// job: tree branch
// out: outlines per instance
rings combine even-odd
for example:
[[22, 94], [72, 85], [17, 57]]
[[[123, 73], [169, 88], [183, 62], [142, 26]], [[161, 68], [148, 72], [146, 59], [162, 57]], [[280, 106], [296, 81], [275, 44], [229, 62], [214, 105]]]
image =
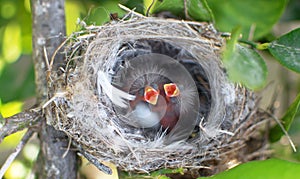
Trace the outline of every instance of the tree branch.
[[26, 128], [32, 127], [38, 125], [38, 122], [41, 121], [41, 110], [39, 109], [30, 109], [32, 110], [25, 111], [17, 114], [11, 117], [7, 118], [4, 119], [4, 124], [0, 129], [0, 144], [4, 138], [14, 133], [22, 130]]
[[[64, 57], [60, 50], [55, 57], [53, 62], [49, 62], [55, 51], [64, 40], [66, 32], [65, 27], [65, 21], [64, 0], [31, 0], [33, 36], [33, 57], [35, 66], [36, 86], [37, 86], [36, 90], [39, 103], [44, 104], [48, 97], [49, 92], [48, 83], [50, 71], [58, 72], [58, 67], [63, 65]], [[75, 152], [70, 149], [67, 154], [63, 159], [64, 154], [68, 147], [68, 137], [63, 132], [55, 130], [52, 126], [47, 125], [45, 121], [52, 121], [52, 117], [50, 113], [45, 115], [46, 120], [43, 121], [39, 135], [40, 141], [40, 151], [37, 163], [37, 177], [46, 179], [49, 178], [76, 178], [77, 174], [77, 156]]]
[[72, 141], [73, 145], [76, 146], [80, 153], [82, 155], [90, 162], [94, 165], [101, 171], [105, 173], [105, 174], [112, 175], [112, 169], [109, 167], [103, 164], [96, 158], [92, 155], [87, 152], [82, 148], [80, 144], [79, 145], [76, 141]]

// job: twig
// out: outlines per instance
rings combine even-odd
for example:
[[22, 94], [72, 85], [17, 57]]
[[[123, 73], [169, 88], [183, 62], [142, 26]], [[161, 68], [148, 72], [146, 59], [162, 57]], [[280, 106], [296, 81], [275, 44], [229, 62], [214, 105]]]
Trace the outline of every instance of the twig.
[[49, 64], [50, 66], [49, 65], [50, 69], [49, 68], [50, 72], [52, 69], [53, 63], [54, 65], [55, 58], [57, 54], [59, 51], [60, 50], [64, 47], [64, 45], [71, 39], [69, 38], [68, 38], [64, 40], [56, 49], [53, 54], [51, 58], [51, 60]]
[[0, 129], [0, 144], [2, 141], [5, 137], [29, 127], [31, 127], [37, 124], [40, 120], [41, 114], [41, 110], [39, 109], [30, 109], [30, 110], [19, 113], [11, 117], [3, 119], [5, 120], [5, 124]]
[[28, 130], [25, 134], [22, 139], [17, 146], [14, 152], [10, 154], [6, 161], [5, 162], [2, 166], [0, 170], [0, 178], [3, 178], [4, 175], [7, 170], [11, 164], [15, 159], [20, 152], [23, 148], [29, 139], [30, 139], [34, 132], [32, 129], [28, 129]]
[[80, 153], [81, 154], [90, 162], [94, 165], [101, 171], [109, 175], [112, 175], [112, 169], [109, 167], [105, 165], [100, 162], [99, 161], [98, 159], [84, 150], [80, 145], [81, 144], [79, 144], [73, 140], [73, 142], [72, 140], [73, 145], [77, 147]]
[[148, 17], [151, 9], [154, 4], [155, 0], [152, 0], [152, 1], [146, 12], [146, 16]]
[[297, 151], [296, 147], [287, 131], [286, 130], [279, 119], [275, 116], [267, 111], [264, 111], [272, 118], [273, 118], [278, 125], [281, 129], [284, 134], [287, 138], [294, 152], [298, 152]]
[[254, 34], [256, 29], [256, 25], [257, 24], [253, 23], [250, 28], [248, 39], [248, 40], [252, 41], [250, 40], [253, 40]]
[[237, 40], [241, 43], [247, 44], [247, 45], [251, 46], [251, 47], [256, 49], [259, 50], [264, 50], [268, 49], [268, 48], [270, 45], [270, 43], [264, 43], [262, 44], [247, 40], [241, 39]]
[[188, 13], [188, 7], [186, 6], [188, 6], [187, 2], [188, 4], [187, 0], [184, 0], [184, 8], [185, 18], [189, 20], [191, 19], [191, 18]]
[[72, 140], [73, 139], [69, 138], [69, 141], [67, 149], [63, 155], [62, 158], [65, 158], [69, 151], [71, 146]]
[[253, 48], [257, 48], [258, 44], [258, 43], [248, 40], [242, 39], [237, 40], [241, 43], [247, 44], [248, 45], [252, 47]]
[[136, 16], [141, 18], [145, 18], [145, 16], [141, 14], [134, 11], [134, 9], [132, 10], [128, 8], [127, 7], [122, 5], [123, 4], [118, 4], [119, 7], [123, 10], [128, 12], [128, 16], [130, 14], [132, 14]]

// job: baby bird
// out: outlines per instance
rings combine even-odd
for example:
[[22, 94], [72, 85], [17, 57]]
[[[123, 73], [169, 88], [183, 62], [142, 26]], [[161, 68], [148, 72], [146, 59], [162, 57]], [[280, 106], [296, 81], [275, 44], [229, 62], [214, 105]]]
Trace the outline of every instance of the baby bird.
[[108, 78], [104, 72], [99, 72], [97, 82], [99, 90], [100, 86], [103, 91], [117, 108], [124, 117], [123, 121], [132, 126], [139, 128], [150, 128], [160, 126], [167, 134], [164, 139], [165, 145], [175, 142], [185, 140], [189, 137], [195, 127], [198, 116], [199, 97], [194, 80], [184, 66], [174, 59], [168, 56], [156, 53], [141, 55], [127, 61], [124, 67], [115, 75], [120, 78], [117, 83], [113, 81], [109, 82]]

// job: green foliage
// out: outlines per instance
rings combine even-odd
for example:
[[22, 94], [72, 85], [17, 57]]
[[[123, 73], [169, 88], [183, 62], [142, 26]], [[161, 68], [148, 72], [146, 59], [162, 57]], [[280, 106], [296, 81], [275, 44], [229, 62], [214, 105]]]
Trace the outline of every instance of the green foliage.
[[119, 17], [121, 17], [125, 15], [125, 12], [118, 7], [119, 0], [110, 0], [108, 1], [106, 1], [91, 9], [88, 15], [85, 15], [86, 18], [85, 19], [86, 23], [89, 24], [101, 25], [110, 20], [110, 14], [113, 13], [117, 13]]
[[[194, 20], [201, 21], [213, 21], [213, 15], [206, 1], [207, 0], [188, 0], [190, 1], [186, 1], [186, 10], [188, 14], [187, 15]], [[154, 7], [151, 10], [152, 13], [157, 13], [163, 11], [169, 11], [171, 12], [178, 17], [187, 18], [185, 12], [185, 7], [184, 0], [165, 0], [161, 1], [155, 1]]]
[[[299, 93], [295, 100], [290, 106], [284, 115], [281, 120], [282, 124], [283, 128], [288, 131], [295, 117], [295, 116], [300, 109], [300, 95]], [[270, 131], [270, 140], [271, 142], [275, 142], [279, 140], [284, 134], [284, 133], [279, 125], [275, 125]]]
[[269, 160], [259, 161], [254, 161], [243, 164], [240, 165], [228, 171], [223, 172], [211, 177], [202, 177], [198, 179], [205, 179], [203, 178], [216, 179], [270, 179], [298, 179], [300, 175], [300, 164], [277, 159], [267, 159]]
[[[3, 102], [7, 102], [13, 100], [19, 100], [34, 95], [34, 85], [33, 70], [28, 73], [28, 68], [24, 69], [20, 65], [18, 69], [12, 68], [11, 64], [17, 61], [22, 55], [31, 53], [31, 18], [29, 4], [29, 0], [22, 1], [10, 0], [0, 0], [0, 25], [1, 23], [0, 30], [0, 98]], [[32, 64], [31, 64], [29, 69], [33, 69]]]
[[243, 39], [248, 39], [250, 33], [254, 32], [253, 38], [258, 39], [270, 32], [273, 25], [278, 21], [282, 14], [286, 6], [287, 0], [278, 0], [274, 1], [266, 0], [228, 0], [224, 1], [214, 0], [208, 0], [208, 4], [212, 11], [215, 17], [215, 25], [220, 31], [227, 32], [231, 31], [235, 26], [241, 26], [242, 28]]
[[237, 43], [239, 36], [240, 32], [240, 28], [236, 28], [232, 33], [231, 39], [227, 41], [226, 48], [223, 54], [223, 62], [229, 76], [232, 81], [244, 84], [247, 87], [251, 89], [260, 89], [266, 83], [267, 69], [265, 62], [255, 50], [248, 48]]
[[[4, 60], [10, 60], [12, 61], [16, 59], [6, 59], [5, 53], [12, 52], [17, 53], [17, 56], [15, 53], [15, 57], [19, 56], [21, 52], [26, 53], [31, 53], [31, 31], [32, 33], [31, 26], [31, 17], [29, 4], [29, 0], [17, 1], [19, 0], [0, 0], [0, 25], [1, 23], [0, 30], [0, 57], [4, 58]], [[15, 51], [17, 46], [18, 50], [19, 51]]]
[[214, 17], [211, 10], [208, 5], [206, 0], [194, 0], [192, 1], [188, 1], [187, 4], [188, 13], [194, 20], [201, 21], [208, 21], [212, 22], [214, 21]]
[[[284, 66], [289, 69], [294, 71], [300, 73], [300, 28], [298, 28], [282, 36], [276, 40], [269, 43], [267, 48], [270, 52], [275, 58], [277, 60]], [[299, 93], [295, 100], [289, 107], [280, 121], [281, 121], [283, 128], [287, 131], [288, 131], [295, 118], [295, 115], [298, 113], [300, 104], [300, 95]], [[284, 133], [282, 129], [278, 123], [277, 125], [273, 127], [270, 131], [270, 140], [271, 142], [275, 142], [279, 140], [284, 134]]]
[[298, 28], [282, 36], [278, 39], [274, 41], [272, 41], [268, 47], [268, 48], [270, 52], [281, 64], [289, 69], [294, 71], [300, 73], [300, 28]]
[[145, 11], [144, 0], [125, 0], [121, 2], [120, 3], [131, 9], [134, 9], [135, 11], [143, 14]]

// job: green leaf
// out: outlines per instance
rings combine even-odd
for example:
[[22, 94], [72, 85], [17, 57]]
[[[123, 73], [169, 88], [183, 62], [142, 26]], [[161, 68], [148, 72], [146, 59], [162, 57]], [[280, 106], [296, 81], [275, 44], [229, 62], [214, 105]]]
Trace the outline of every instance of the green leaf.
[[300, 73], [300, 28], [298, 28], [282, 36], [278, 39], [274, 41], [271, 42], [268, 48], [270, 52], [281, 64], [289, 69], [294, 71]]
[[121, 4], [129, 8], [130, 9], [134, 9], [134, 11], [138, 12], [142, 14], [143, 14], [145, 10], [144, 7], [144, 0], [133, 0], [135, 1], [129, 0], [124, 0], [120, 1]]
[[229, 76], [229, 79], [234, 82], [241, 83], [250, 89], [256, 90], [261, 88], [265, 85], [267, 74], [267, 69], [266, 65], [264, 61], [257, 52], [244, 46], [238, 44], [237, 42], [239, 35], [239, 28], [233, 29], [231, 40], [227, 41], [226, 48], [223, 54], [223, 62]]
[[257, 39], [267, 34], [271, 30], [273, 25], [278, 21], [284, 11], [285, 7], [287, 3], [287, 0], [278, 0], [274, 1], [266, 0], [227, 0], [223, 1], [217, 0], [209, 0], [207, 2], [213, 13], [215, 18], [216, 27], [221, 31], [229, 32], [233, 28], [239, 25], [242, 26], [243, 39], [248, 39], [251, 27], [255, 28], [254, 29], [254, 39]]
[[86, 20], [85, 20], [87, 24], [92, 24], [101, 25], [105, 23], [106, 22], [110, 21], [110, 14], [113, 13], [117, 13], [119, 17], [121, 17], [127, 13], [118, 7], [119, 1], [117, 0], [110, 0], [108, 1], [102, 2], [101, 5], [95, 8], [91, 9], [91, 11], [89, 15]]
[[241, 32], [241, 28], [242, 27], [238, 26], [236, 27], [232, 30], [232, 31], [231, 35], [230, 40], [227, 40], [226, 47], [225, 55], [230, 55], [228, 56], [232, 55], [233, 51], [234, 53], [235, 47], [239, 39], [239, 38]]
[[[207, 0], [187, 0], [186, 3], [188, 15], [194, 20], [201, 21], [213, 21], [213, 15], [206, 1]], [[168, 11], [175, 15], [179, 17], [186, 18], [184, 12], [185, 14], [184, 0], [167, 0], [159, 1], [157, 0], [154, 5], [155, 6], [151, 9], [151, 13], [156, 13], [164, 11]]]
[[[285, 114], [284, 115], [281, 120], [281, 122], [285, 130], [288, 131], [295, 117], [295, 116], [300, 109], [300, 95], [299, 93], [295, 100], [289, 107]], [[273, 127], [270, 131], [270, 140], [271, 142], [275, 142], [279, 140], [284, 134], [284, 133], [279, 125], [277, 123], [277, 125]]]
[[265, 179], [298, 179], [300, 175], [300, 164], [277, 159], [267, 159], [269, 160], [261, 161], [254, 161], [243, 164], [240, 165], [234, 168], [224, 172], [218, 174], [211, 177], [201, 177], [197, 179], [200, 179], [208, 178], [211, 179]]
[[214, 21], [214, 18], [210, 8], [209, 7], [206, 0], [189, 0], [191, 1], [187, 1], [188, 15], [189, 13], [190, 17], [197, 21]]

